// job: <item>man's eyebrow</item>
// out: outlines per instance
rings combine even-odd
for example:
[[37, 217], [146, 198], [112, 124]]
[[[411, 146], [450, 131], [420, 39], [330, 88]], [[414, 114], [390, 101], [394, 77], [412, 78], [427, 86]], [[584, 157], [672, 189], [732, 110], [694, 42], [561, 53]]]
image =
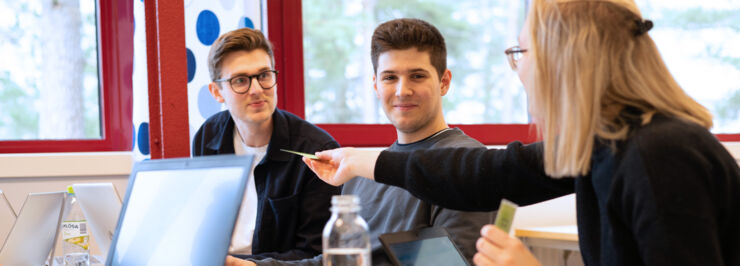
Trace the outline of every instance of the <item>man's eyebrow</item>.
[[410, 69], [405, 71], [387, 70], [380, 72], [380, 74], [398, 74], [399, 72], [412, 73], [421, 72], [425, 73], [429, 73], [429, 71], [425, 69], [421, 68], [413, 68], [415, 69]]
[[408, 70], [409, 73], [420, 72], [429, 73], [429, 71], [425, 69], [421, 68], [414, 68], [416, 69], [412, 69]]
[[[232, 77], [237, 76], [246, 76], [250, 75], [250, 74], [244, 71], [241, 71], [233, 73]], [[272, 70], [272, 69], [268, 67], [264, 67], [259, 69], [254, 73], [251, 75], [255, 75], [266, 71]]]

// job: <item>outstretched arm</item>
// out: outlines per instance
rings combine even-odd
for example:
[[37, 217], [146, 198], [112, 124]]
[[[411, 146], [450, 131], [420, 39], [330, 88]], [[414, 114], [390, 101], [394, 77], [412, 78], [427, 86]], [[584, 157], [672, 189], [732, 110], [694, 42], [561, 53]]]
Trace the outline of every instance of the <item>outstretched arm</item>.
[[357, 176], [365, 177], [375, 181], [403, 188], [422, 200], [450, 209], [469, 211], [494, 211], [503, 197], [523, 206], [569, 194], [574, 192], [574, 178], [552, 179], [544, 173], [540, 144], [524, 145], [518, 142], [513, 142], [504, 149], [466, 148], [455, 148], [420, 150], [409, 153], [398, 152], [361, 150], [349, 148], [336, 149], [317, 153], [318, 161], [304, 158], [304, 162], [324, 181], [335, 186], [340, 185]]

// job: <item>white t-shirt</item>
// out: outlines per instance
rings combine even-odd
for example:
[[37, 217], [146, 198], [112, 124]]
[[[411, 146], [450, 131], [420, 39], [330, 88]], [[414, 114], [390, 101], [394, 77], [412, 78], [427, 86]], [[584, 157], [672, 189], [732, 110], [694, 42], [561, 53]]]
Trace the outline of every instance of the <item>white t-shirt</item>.
[[266, 154], [267, 149], [267, 145], [260, 147], [249, 147], [243, 141], [236, 127], [235, 126], [233, 135], [234, 137], [234, 146], [235, 154], [240, 155], [255, 155], [252, 164], [244, 197], [240, 208], [240, 212], [236, 222], [233, 235], [229, 249], [229, 254], [251, 255], [252, 251], [252, 241], [257, 217], [257, 205], [258, 201], [254, 178], [254, 170], [256, 166]]

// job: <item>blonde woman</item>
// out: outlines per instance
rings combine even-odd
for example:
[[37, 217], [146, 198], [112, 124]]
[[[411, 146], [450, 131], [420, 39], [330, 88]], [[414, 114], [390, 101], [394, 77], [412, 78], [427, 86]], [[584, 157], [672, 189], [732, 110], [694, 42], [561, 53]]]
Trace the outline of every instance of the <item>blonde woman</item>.
[[[502, 150], [466, 149], [423, 150], [410, 153], [376, 152], [340, 149], [316, 153], [322, 161], [303, 159], [325, 182], [338, 186], [357, 175], [404, 188], [423, 200], [449, 208], [472, 211], [494, 210], [503, 197], [524, 206], [571, 193], [577, 194], [577, 214], [581, 252], [586, 265], [740, 265], [740, 171], [736, 162], [708, 130], [712, 124], [709, 112], [684, 93], [668, 71], [648, 33], [653, 23], [643, 18], [632, 0], [559, 0], [533, 0], [518, 45], [506, 51], [512, 67], [518, 74], [526, 90], [541, 142], [527, 146], [515, 141]], [[520, 241], [491, 226], [484, 226], [474, 262], [479, 265], [534, 265], [539, 264]]]

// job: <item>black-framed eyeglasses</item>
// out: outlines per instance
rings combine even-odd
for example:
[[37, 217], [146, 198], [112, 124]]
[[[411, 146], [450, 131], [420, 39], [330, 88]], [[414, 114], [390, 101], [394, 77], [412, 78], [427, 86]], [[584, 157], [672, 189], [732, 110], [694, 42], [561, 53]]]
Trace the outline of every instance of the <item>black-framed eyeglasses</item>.
[[248, 92], [251, 85], [252, 78], [256, 79], [261, 88], [265, 90], [273, 88], [276, 84], [278, 71], [276, 70], [267, 70], [254, 75], [238, 75], [228, 78], [214, 80], [214, 82], [228, 82], [232, 90], [236, 93], [242, 94]]
[[523, 53], [528, 51], [527, 49], [523, 49], [518, 46], [514, 46], [505, 50], [505, 53], [507, 56], [508, 61], [512, 70], [516, 71], [518, 67], [518, 63], [521, 58], [522, 58], [523, 54]]

